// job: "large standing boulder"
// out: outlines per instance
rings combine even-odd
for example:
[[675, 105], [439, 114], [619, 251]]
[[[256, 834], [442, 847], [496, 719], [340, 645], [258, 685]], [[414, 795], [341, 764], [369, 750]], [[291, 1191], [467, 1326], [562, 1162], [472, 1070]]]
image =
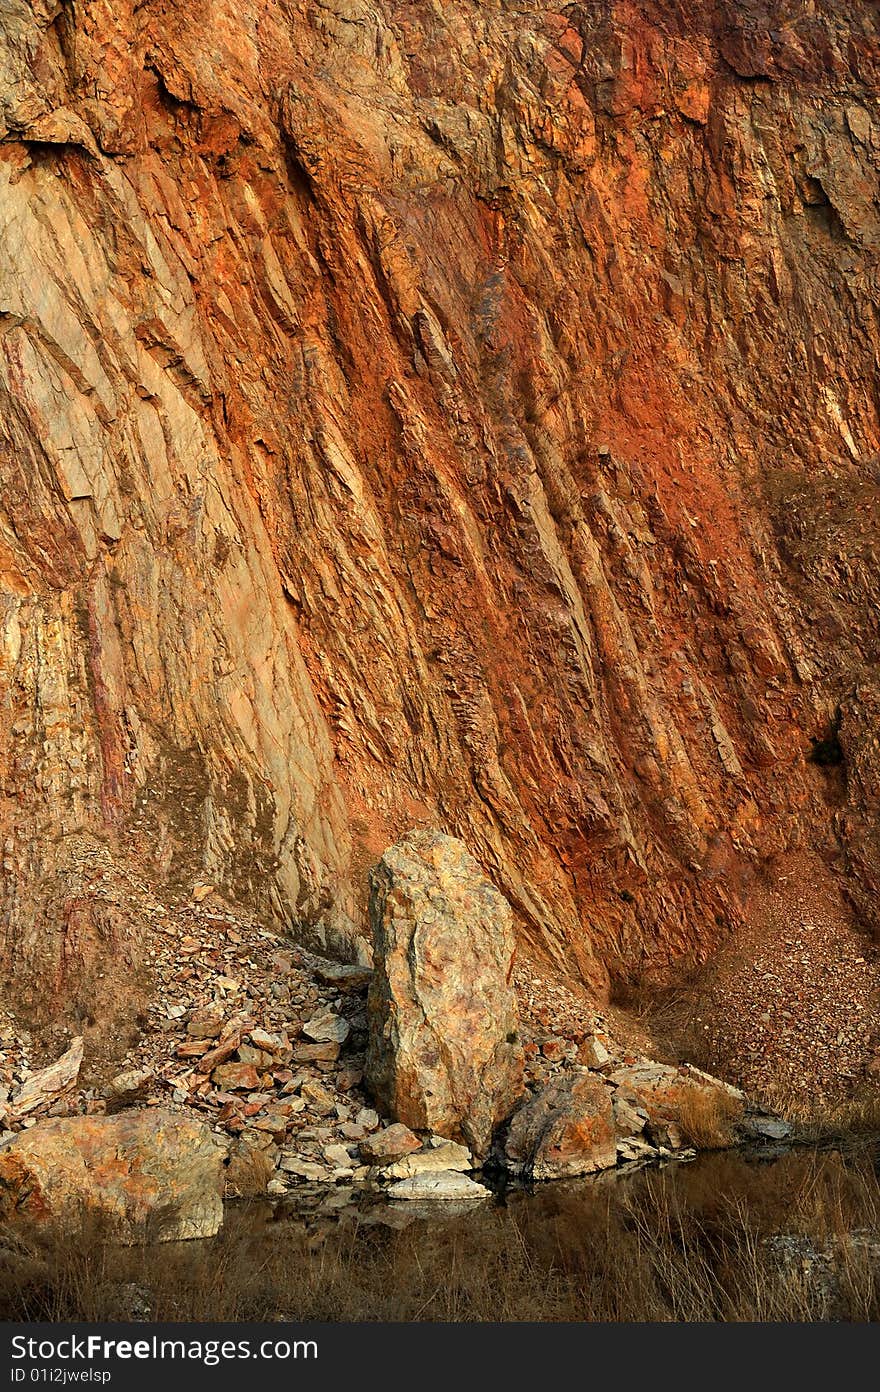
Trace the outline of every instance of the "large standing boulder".
[[613, 1167], [617, 1159], [617, 1141], [611, 1094], [604, 1082], [584, 1067], [567, 1072], [544, 1087], [514, 1113], [505, 1139], [503, 1158], [505, 1166], [511, 1173], [537, 1180], [545, 1180], [574, 1177]]
[[156, 1238], [167, 1240], [213, 1236], [222, 1224], [226, 1146], [215, 1137], [205, 1123], [162, 1108], [147, 1108], [106, 1116], [79, 1116], [46, 1121], [22, 1132], [0, 1148], [0, 1218], [26, 1217], [38, 1220], [53, 1220], [69, 1227], [91, 1213], [103, 1216], [120, 1226], [124, 1237], [151, 1230]]
[[523, 1090], [523, 1053], [519, 1041], [516, 1002], [510, 979], [514, 945], [511, 909], [460, 841], [434, 831], [415, 833], [386, 852], [371, 876], [370, 916], [374, 942], [374, 974], [368, 998], [370, 1027], [366, 1077], [375, 1098], [388, 1113], [415, 1130], [428, 1130], [466, 1143], [479, 1159], [487, 1154], [495, 1126], [507, 1116]]

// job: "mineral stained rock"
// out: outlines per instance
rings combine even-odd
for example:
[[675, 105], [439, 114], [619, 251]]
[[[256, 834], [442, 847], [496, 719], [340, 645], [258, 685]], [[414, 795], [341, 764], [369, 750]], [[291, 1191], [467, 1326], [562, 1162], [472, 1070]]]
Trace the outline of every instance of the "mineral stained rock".
[[6, 5], [0, 17], [0, 654], [0, 969], [32, 1012], [121, 1030], [144, 957], [138, 922], [78, 870], [82, 840], [143, 861], [171, 888], [210, 885], [349, 958], [366, 959], [365, 868], [413, 826], [441, 825], [463, 839], [512, 904], [521, 936], [596, 991], [707, 952], [738, 913], [736, 891], [757, 863], [795, 843], [836, 851], [869, 920], [880, 902], [878, 614], [880, 483], [877, 392], [880, 123], [878, 15], [864, 0], [647, 0], [568, 5], [382, 0], [185, 0], [138, 5]]
[[460, 841], [436, 832], [420, 832], [386, 851], [372, 875], [370, 910], [374, 942], [374, 973], [368, 997], [370, 1028], [365, 1080], [382, 1108], [407, 1126], [466, 1142], [481, 1159], [487, 1154], [495, 1126], [506, 1117], [523, 1090], [523, 1052], [517, 1036], [517, 1006], [510, 980], [514, 943], [511, 911], [501, 893], [488, 881]]
[[611, 1092], [603, 1080], [585, 1068], [572, 1070], [541, 1089], [514, 1113], [504, 1142], [503, 1163], [511, 1173], [538, 1180], [574, 1177], [613, 1167], [617, 1160], [617, 1142]]
[[43, 1121], [0, 1147], [0, 1212], [5, 1219], [18, 1216], [76, 1225], [86, 1213], [101, 1216], [119, 1226], [125, 1237], [148, 1233], [160, 1241], [213, 1236], [222, 1224], [225, 1145], [215, 1138], [206, 1124], [160, 1108], [125, 1111], [115, 1116], [75, 1117]]
[[365, 1162], [373, 1165], [396, 1161], [411, 1153], [421, 1150], [421, 1142], [408, 1128], [400, 1123], [394, 1123], [361, 1142], [360, 1153]]

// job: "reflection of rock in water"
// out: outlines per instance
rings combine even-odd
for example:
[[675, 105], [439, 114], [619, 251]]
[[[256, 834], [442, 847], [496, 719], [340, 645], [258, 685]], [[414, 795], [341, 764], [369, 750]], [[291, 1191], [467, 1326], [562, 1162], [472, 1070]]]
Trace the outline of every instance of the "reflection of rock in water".
[[[161, 1252], [140, 1252], [136, 1271], [125, 1248], [103, 1247], [93, 1268], [102, 1272], [101, 1308], [150, 1308], [158, 1320], [171, 1308], [179, 1319], [248, 1318], [298, 1320], [401, 1320], [800, 1321], [832, 1318], [874, 1320], [880, 1317], [880, 1232], [874, 1147], [859, 1151], [799, 1151], [768, 1162], [736, 1152], [701, 1157], [689, 1165], [644, 1171], [615, 1180], [579, 1180], [525, 1189], [513, 1188], [463, 1214], [441, 1206], [396, 1205], [341, 1185], [337, 1191], [307, 1187], [277, 1204], [240, 1202], [229, 1206], [223, 1232], [210, 1240], [166, 1245]], [[81, 1272], [82, 1248], [51, 1250], [43, 1264], [4, 1246], [0, 1256], [0, 1311], [48, 1308], [81, 1318], [72, 1272]], [[145, 1301], [130, 1287], [133, 1276], [146, 1280]]]
[[262, 1202], [229, 1206], [227, 1224], [231, 1231], [270, 1242], [294, 1229], [315, 1240], [345, 1231], [409, 1230], [432, 1243], [445, 1239], [459, 1243], [479, 1261], [480, 1241], [503, 1239], [511, 1224], [536, 1254], [571, 1253], [608, 1223], [626, 1230], [639, 1223], [659, 1234], [664, 1217], [679, 1212], [705, 1233], [718, 1233], [734, 1248], [747, 1232], [757, 1234], [780, 1259], [785, 1275], [801, 1248], [786, 1229], [803, 1195], [811, 1196], [812, 1207], [803, 1214], [805, 1224], [825, 1222], [821, 1201], [833, 1196], [837, 1210], [849, 1223], [848, 1246], [804, 1246], [804, 1255], [814, 1250], [816, 1271], [832, 1269], [837, 1261], [880, 1257], [880, 1240], [873, 1203], [878, 1193], [871, 1166], [879, 1150], [874, 1140], [865, 1140], [844, 1151], [784, 1147], [780, 1142], [743, 1151], [679, 1155], [661, 1167], [607, 1170], [584, 1178], [539, 1185], [510, 1184], [497, 1187], [493, 1203], [392, 1203], [379, 1191], [353, 1186], [304, 1186], [274, 1205]]

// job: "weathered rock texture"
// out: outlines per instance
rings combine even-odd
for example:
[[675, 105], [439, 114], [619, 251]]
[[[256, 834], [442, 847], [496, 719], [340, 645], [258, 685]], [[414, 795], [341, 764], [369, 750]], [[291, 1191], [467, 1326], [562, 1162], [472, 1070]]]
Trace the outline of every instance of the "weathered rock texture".
[[[22, 1002], [94, 1018], [115, 1006], [98, 964], [112, 957], [137, 979], [139, 925], [70, 880], [71, 837], [107, 838], [115, 856], [141, 855], [173, 885], [204, 876], [318, 940], [353, 950], [365, 935], [365, 867], [411, 826], [441, 824], [464, 839], [511, 902], [523, 937], [599, 990], [708, 948], [737, 911], [736, 891], [755, 860], [799, 841], [843, 850], [853, 889], [873, 920], [880, 897], [878, 686], [878, 203], [880, 49], [875, 8], [862, 0], [645, 0], [553, 5], [495, 0], [175, 0], [7, 3], [0, 19], [0, 822], [3, 837], [2, 958]], [[841, 769], [805, 762], [839, 710]]]
[[374, 968], [368, 999], [370, 1029], [366, 1066], [367, 1084], [384, 1110], [411, 1129], [430, 1130], [452, 1140], [464, 1139], [479, 1158], [487, 1154], [495, 1127], [507, 1116], [523, 1091], [523, 1051], [517, 1035], [518, 1017], [511, 976], [515, 942], [510, 907], [459, 840], [431, 831], [417, 833], [386, 852], [371, 876], [370, 916], [373, 930]]
[[514, 1113], [504, 1142], [503, 1163], [511, 1173], [538, 1180], [574, 1177], [613, 1167], [617, 1159], [617, 1141], [611, 1091], [602, 1079], [586, 1069], [574, 1069], [540, 1090]]
[[689, 1066], [675, 1067], [649, 1061], [622, 1068], [610, 1074], [609, 1081], [615, 1088], [615, 1110], [621, 1135], [633, 1134], [637, 1129], [620, 1122], [633, 1111], [647, 1113], [647, 1128], [654, 1143], [676, 1149], [684, 1144], [706, 1149], [733, 1147], [746, 1131], [746, 1098], [741, 1091], [698, 1069]]
[[29, 1113], [56, 1102], [75, 1086], [83, 1059], [83, 1037], [77, 1037], [61, 1057], [52, 1064], [30, 1076], [16, 1091], [4, 1111], [16, 1120], [20, 1120]]
[[157, 1107], [125, 1112], [113, 1117], [77, 1117], [43, 1121], [16, 1136], [0, 1150], [0, 1212], [5, 1220], [19, 1215], [38, 1221], [50, 1220], [76, 1226], [86, 1215], [100, 1216], [119, 1226], [124, 1236], [151, 1235], [164, 1241], [215, 1235], [223, 1221], [224, 1147], [205, 1124]]

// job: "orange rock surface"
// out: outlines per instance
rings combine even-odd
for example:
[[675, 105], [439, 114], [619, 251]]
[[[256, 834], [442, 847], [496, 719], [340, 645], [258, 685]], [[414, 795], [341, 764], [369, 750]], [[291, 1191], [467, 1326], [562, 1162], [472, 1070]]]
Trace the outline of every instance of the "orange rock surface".
[[[373, 0], [148, 0], [144, 5], [43, 1], [5, 11], [0, 26], [0, 916], [2, 963], [20, 1003], [110, 1017], [141, 968], [138, 925], [76, 875], [78, 838], [105, 840], [121, 866], [132, 856], [173, 887], [201, 881], [340, 953], [363, 952], [368, 866], [410, 829], [434, 825], [462, 838], [513, 906], [520, 940], [599, 993], [709, 951], [739, 914], [739, 895], [761, 861], [800, 844], [837, 856], [868, 916], [880, 887], [878, 689], [878, 203], [880, 36], [872, 7], [850, 0], [793, 7], [771, 0], [608, 0], [571, 5]], [[826, 741], [830, 759], [810, 764], [811, 740]]]
[[45, 1121], [19, 1135], [0, 1151], [0, 1213], [7, 1222], [17, 1217], [75, 1227], [86, 1210], [121, 1228], [124, 1236], [143, 1240], [144, 1233], [154, 1229], [156, 1240], [175, 1240], [214, 1236], [223, 1221], [224, 1158], [227, 1150], [202, 1121], [192, 1120], [161, 1108], [130, 1110], [116, 1117], [70, 1117]]

